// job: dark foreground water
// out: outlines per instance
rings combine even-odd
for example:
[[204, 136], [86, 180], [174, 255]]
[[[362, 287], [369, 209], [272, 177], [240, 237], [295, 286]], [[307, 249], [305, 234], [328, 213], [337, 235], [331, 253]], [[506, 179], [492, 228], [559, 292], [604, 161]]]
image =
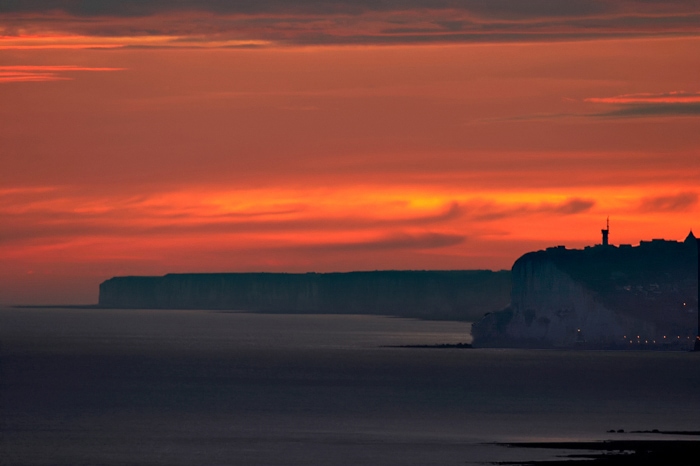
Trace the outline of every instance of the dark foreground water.
[[496, 447], [493, 442], [513, 441], [648, 438], [650, 434], [607, 434], [608, 429], [643, 430], [700, 430], [700, 354], [684, 353], [387, 348], [382, 346], [468, 342], [469, 324], [363, 316], [265, 315], [203, 311], [43, 309], [0, 309], [0, 464], [119, 465], [460, 465], [502, 460], [545, 459], [557, 452]]

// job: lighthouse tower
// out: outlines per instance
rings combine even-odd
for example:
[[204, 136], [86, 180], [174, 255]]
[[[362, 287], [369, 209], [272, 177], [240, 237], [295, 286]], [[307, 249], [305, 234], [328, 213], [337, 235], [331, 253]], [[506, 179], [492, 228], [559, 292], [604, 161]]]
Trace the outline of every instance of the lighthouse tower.
[[609, 244], [609, 216], [606, 220], [606, 228], [601, 230], [602, 236], [602, 245], [604, 246], [608, 246]]

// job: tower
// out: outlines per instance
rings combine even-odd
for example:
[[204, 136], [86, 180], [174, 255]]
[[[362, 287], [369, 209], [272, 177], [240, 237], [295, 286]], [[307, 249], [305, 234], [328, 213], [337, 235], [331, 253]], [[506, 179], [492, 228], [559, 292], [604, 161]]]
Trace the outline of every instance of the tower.
[[607, 217], [606, 222], [606, 228], [601, 230], [602, 236], [602, 245], [604, 246], [608, 246], [609, 244], [609, 217]]

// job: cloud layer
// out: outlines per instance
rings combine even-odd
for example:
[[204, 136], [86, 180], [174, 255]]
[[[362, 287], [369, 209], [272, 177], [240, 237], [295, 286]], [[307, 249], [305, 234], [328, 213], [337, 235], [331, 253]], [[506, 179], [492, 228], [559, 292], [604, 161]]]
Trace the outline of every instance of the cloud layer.
[[0, 83], [19, 82], [39, 82], [68, 80], [73, 79], [69, 76], [71, 72], [90, 71], [117, 71], [124, 70], [124, 68], [104, 67], [91, 67], [64, 65], [40, 65], [38, 66], [17, 65], [13, 66], [0, 66]]
[[699, 196], [697, 192], [681, 192], [676, 194], [651, 197], [646, 197], [641, 200], [639, 205], [639, 209], [644, 212], [687, 212], [691, 211], [691, 208], [697, 205]]
[[545, 0], [530, 0], [526, 2], [515, 0], [387, 0], [379, 2], [370, 0], [298, 0], [294, 2], [283, 0], [180, 0], [176, 2], [169, 0], [106, 0], [83, 2], [68, 0], [6, 0], [0, 7], [1, 13], [59, 11], [81, 17], [110, 16], [122, 16], [126, 17], [145, 16], [169, 12], [201, 11], [216, 14], [258, 14], [283, 13], [326, 14], [341, 13], [355, 15], [373, 11], [397, 11], [434, 9], [467, 11], [479, 17], [515, 20], [545, 17], [588, 17], [603, 14], [618, 14], [635, 11], [641, 14], [666, 14], [676, 11], [694, 11], [692, 2], [680, 0], [571, 0], [564, 2]]
[[120, 37], [122, 46], [206, 46], [225, 47], [258, 46], [268, 44], [376, 44], [451, 43], [574, 40], [599, 38], [677, 35], [696, 35], [700, 33], [700, 12], [689, 2], [586, 0], [571, 0], [567, 2], [502, 0], [429, 1], [425, 0], [355, 1], [344, 0], [328, 1], [305, 0], [301, 1], [114, 1], [85, 2], [61, 1], [8, 1], [0, 5], [0, 31], [6, 36], [23, 36], [27, 39], [50, 31], [88, 37]]
[[585, 101], [598, 104], [602, 104], [617, 107], [613, 110], [591, 115], [597, 117], [622, 118], [647, 117], [680, 116], [700, 116], [700, 92], [671, 91], [671, 92], [654, 94], [654, 93], [627, 94], [618, 96], [589, 98]]

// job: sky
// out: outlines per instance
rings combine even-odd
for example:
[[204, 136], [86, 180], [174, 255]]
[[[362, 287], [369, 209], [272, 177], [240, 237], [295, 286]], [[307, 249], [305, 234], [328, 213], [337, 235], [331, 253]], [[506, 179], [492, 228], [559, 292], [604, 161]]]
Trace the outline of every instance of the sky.
[[609, 216], [611, 244], [637, 244], [640, 240], [656, 238], [683, 240], [691, 228], [700, 229], [700, 10], [696, 1], [624, 0], [548, 0], [222, 1], [108, 0], [91, 2], [7, 0], [0, 3], [0, 304], [97, 303], [98, 283], [116, 275], [157, 275], [180, 272], [316, 272], [400, 269], [508, 269], [522, 253], [557, 245], [579, 248], [597, 243]]

